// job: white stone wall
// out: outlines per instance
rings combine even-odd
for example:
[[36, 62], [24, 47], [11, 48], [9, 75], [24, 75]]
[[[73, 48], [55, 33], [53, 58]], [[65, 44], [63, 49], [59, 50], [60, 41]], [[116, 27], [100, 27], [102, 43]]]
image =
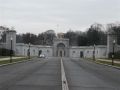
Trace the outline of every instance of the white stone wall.
[[107, 47], [99, 47], [98, 49], [97, 47], [96, 56], [98, 58], [107, 58]]
[[[94, 50], [93, 46], [83, 46], [81, 47], [70, 47], [70, 52], [69, 53], [70, 57], [80, 57], [80, 52], [83, 52], [83, 58], [93, 58], [93, 50]], [[95, 57], [98, 58], [106, 58], [107, 56], [107, 50], [106, 46], [96, 46], [95, 49]]]
[[42, 50], [42, 54], [43, 54], [47, 57], [52, 57], [53, 55], [53, 51], [52, 46], [39, 46], [38, 49], [41, 50]]
[[[53, 56], [53, 51], [51, 46], [44, 46], [34, 45], [30, 45], [30, 55], [33, 56], [38, 56], [39, 50], [42, 50], [42, 55], [43, 53], [46, 57], [50, 57]], [[29, 45], [20, 43], [16, 45], [16, 55], [21, 56], [27, 56], [28, 51], [29, 47]]]
[[[117, 42], [117, 36], [114, 32], [110, 32], [109, 34], [108, 32], [107, 39], [107, 55], [108, 55], [110, 55], [108, 54], [113, 52], [113, 42], [115, 39], [115, 45], [114, 49], [116, 53], [118, 51]], [[108, 57], [110, 56], [108, 56], [106, 56]]]
[[[71, 57], [75, 57], [80, 58], [81, 51], [82, 53], [83, 51], [83, 58], [93, 58], [93, 50], [94, 50], [93, 46], [83, 46], [79, 47], [75, 46], [77, 47], [73, 46], [75, 47], [69, 47], [69, 56]], [[53, 47], [51, 46], [46, 46], [34, 45], [30, 45], [30, 55], [33, 56], [38, 56], [39, 51], [42, 50], [42, 54], [43, 54], [47, 57], [52, 57], [53, 55]], [[96, 46], [95, 49], [95, 57], [98, 58], [106, 58], [107, 56], [107, 47], [102, 45], [100, 46]], [[24, 44], [20, 44], [20, 43], [16, 45], [16, 55], [23, 56], [27, 56], [27, 52], [29, 48], [29, 45]]]
[[29, 46], [25, 44], [21, 43], [17, 43], [16, 46], [16, 55], [21, 56], [27, 56], [27, 51], [29, 48]]
[[80, 57], [80, 52], [82, 51], [84, 54], [84, 48], [76, 47], [70, 47], [69, 52], [69, 56], [72, 57]]
[[93, 56], [93, 48], [87, 48], [86, 50], [85, 48], [84, 54], [84, 58], [92, 58]]

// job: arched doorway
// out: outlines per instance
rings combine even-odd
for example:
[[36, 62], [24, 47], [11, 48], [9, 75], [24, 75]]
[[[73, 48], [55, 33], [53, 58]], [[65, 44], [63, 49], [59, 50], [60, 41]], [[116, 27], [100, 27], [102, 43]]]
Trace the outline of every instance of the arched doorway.
[[30, 49], [28, 49], [27, 52], [27, 56], [30, 56]]
[[60, 57], [64, 57], [65, 55], [65, 45], [63, 43], [59, 43], [57, 46], [57, 56]]
[[42, 50], [39, 50], [38, 55], [39, 57], [42, 53]]
[[80, 58], [83, 58], [84, 56], [84, 55], [83, 51], [80, 51]]

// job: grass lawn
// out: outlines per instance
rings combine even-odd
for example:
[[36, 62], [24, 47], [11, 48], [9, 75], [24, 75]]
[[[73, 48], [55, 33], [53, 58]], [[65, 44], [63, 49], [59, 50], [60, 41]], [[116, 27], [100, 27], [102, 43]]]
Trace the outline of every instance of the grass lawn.
[[[96, 58], [95, 62], [92, 58], [87, 58], [85, 59], [93, 62], [105, 64], [112, 65], [112, 60], [110, 60], [106, 61], [107, 59], [98, 60], [100, 59], [97, 60]], [[113, 67], [114, 66], [120, 67], [120, 63], [116, 63], [114, 62], [114, 63]], [[120, 61], [118, 58], [117, 60], [114, 60], [116, 61]], [[104, 61], [104, 60], [105, 60], [105, 61]]]
[[[12, 62], [16, 62], [25, 60], [29, 59], [26, 57], [24, 58], [12, 59]], [[2, 60], [4, 61], [0, 61], [0, 66], [2, 64], [6, 64], [10, 63], [10, 60]]]
[[7, 58], [11, 56], [9, 56], [0, 56], [0, 58]]
[[[95, 61], [97, 62], [105, 64], [112, 65], [112, 61], [110, 62], [106, 61], [102, 61], [98, 60], [99, 61]], [[120, 63], [115, 63], [115, 61], [113, 66], [117, 66], [120, 67]]]

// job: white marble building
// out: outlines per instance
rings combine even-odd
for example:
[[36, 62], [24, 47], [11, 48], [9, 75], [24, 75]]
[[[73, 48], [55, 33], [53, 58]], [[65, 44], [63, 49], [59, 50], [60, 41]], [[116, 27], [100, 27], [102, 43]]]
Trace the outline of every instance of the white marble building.
[[[47, 57], [51, 57], [53, 56], [58, 57], [56, 56], [60, 57], [58, 56], [69, 57], [75, 57], [88, 58], [92, 58], [93, 56], [93, 46], [85, 46], [79, 47], [77, 46], [67, 47], [67, 49], [65, 48], [60, 48], [58, 49], [53, 46], [48, 46], [34, 45], [30, 45], [30, 55], [33, 56], [38, 56], [39, 54], [40, 49], [42, 51], [42, 55], [43, 54]], [[16, 46], [16, 52], [15, 50], [16, 55], [21, 56], [27, 56], [28, 54], [29, 45], [21, 43], [17, 43]], [[107, 56], [107, 50], [106, 46], [99, 45], [95, 47], [95, 57], [98, 58], [106, 58]]]
[[[11, 48], [15, 51], [15, 55], [18, 56], [28, 56], [29, 48], [30, 50], [30, 56], [39, 56], [41, 51], [41, 54], [43, 54], [47, 57], [61, 57], [59, 56], [66, 57], [71, 57], [88, 58], [92, 58], [94, 54], [96, 58], [107, 58], [108, 56], [108, 52], [109, 54], [112, 50], [112, 46], [113, 47], [111, 42], [113, 42], [110, 40], [117, 40], [115, 36], [111, 34], [108, 34], [108, 39], [107, 44], [106, 46], [102, 45], [92, 46], [79, 46], [81, 47], [75, 46], [69, 46], [69, 39], [66, 39], [61, 36], [57, 38], [54, 39], [54, 41], [53, 46], [48, 46], [34, 45], [30, 45], [22, 43], [16, 43], [16, 31], [14, 31], [10, 30], [12, 31], [7, 31], [6, 34], [6, 43], [0, 45], [0, 47], [4, 47], [5, 48], [10, 49], [11, 41], [10, 43], [11, 39], [12, 36], [12, 44], [13, 42], [12, 47], [14, 48]], [[115, 51], [120, 50], [120, 46], [116, 45], [115, 48], [118, 48], [114, 50], [117, 50]], [[95, 51], [95, 54], [92, 53]]]

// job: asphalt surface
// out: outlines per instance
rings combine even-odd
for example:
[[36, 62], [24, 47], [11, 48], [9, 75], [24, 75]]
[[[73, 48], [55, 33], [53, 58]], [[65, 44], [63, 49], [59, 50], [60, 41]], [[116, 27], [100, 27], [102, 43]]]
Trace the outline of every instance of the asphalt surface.
[[[61, 67], [60, 58], [54, 58], [46, 59], [36, 58], [34, 60], [16, 64], [5, 66], [0, 67], [0, 90], [62, 90], [61, 73]], [[120, 70], [110, 67], [102, 65], [97, 64], [86, 60], [80, 59], [62, 58], [65, 71], [66, 78], [68, 83], [69, 90], [120, 90]]]
[[64, 66], [66, 72], [66, 76], [68, 81], [69, 90], [120, 90], [120, 70], [110, 67], [102, 65], [97, 64], [86, 60], [78, 59], [63, 58]]
[[35, 60], [22, 63], [15, 64], [2, 67], [0, 67], [0, 90], [62, 90], [61, 87], [62, 89], [61, 82], [60, 63], [60, 59], [56, 58], [57, 59], [50, 58], [52, 59], [46, 60], [42, 59], [38, 58], [39, 59], [35, 59]]

